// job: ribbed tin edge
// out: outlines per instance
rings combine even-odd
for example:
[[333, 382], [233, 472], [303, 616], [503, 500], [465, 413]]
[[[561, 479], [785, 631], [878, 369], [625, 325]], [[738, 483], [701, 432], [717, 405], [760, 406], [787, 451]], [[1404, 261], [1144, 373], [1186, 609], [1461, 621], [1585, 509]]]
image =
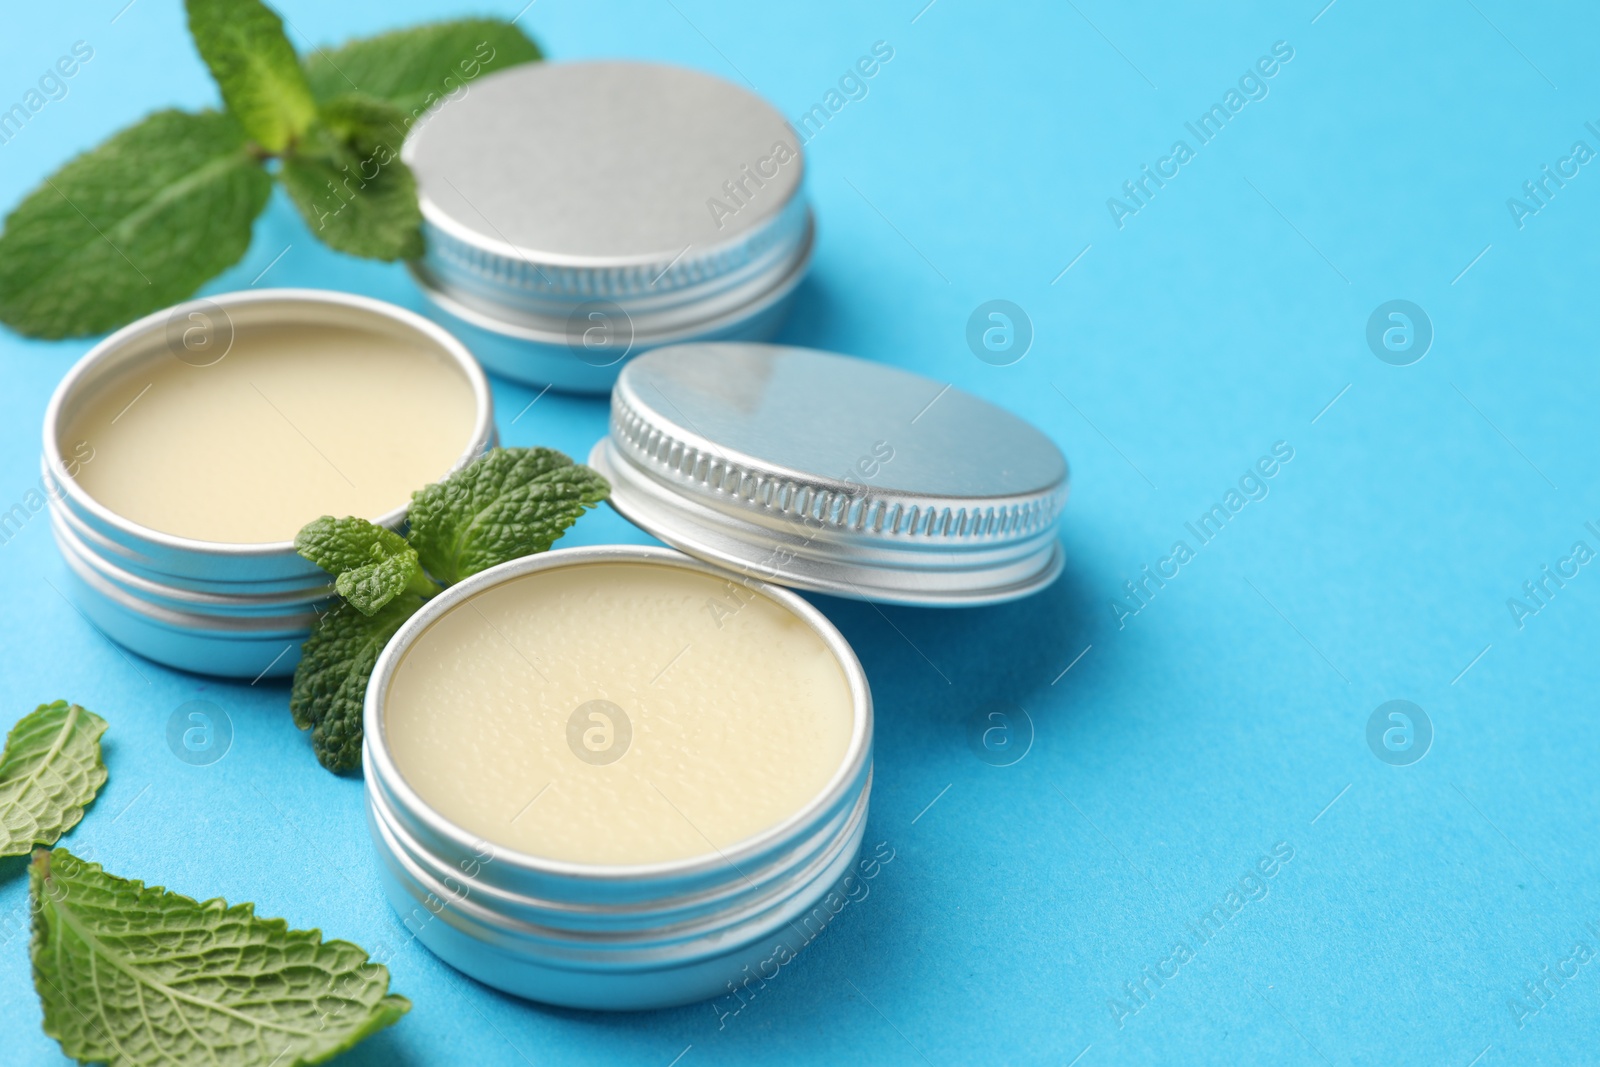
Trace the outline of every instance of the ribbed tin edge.
[[738, 272], [770, 262], [787, 262], [793, 258], [792, 250], [805, 242], [811, 222], [803, 185], [797, 185], [788, 202], [762, 225], [717, 244], [698, 249], [695, 245], [634, 257], [580, 257], [553, 255], [491, 238], [458, 223], [424, 196], [421, 201], [427, 245], [423, 260], [432, 274], [460, 288], [499, 296], [496, 302], [514, 306], [522, 303], [574, 305], [587, 300], [611, 300], [625, 305], [636, 301], [665, 300], [681, 304], [695, 299], [693, 293]]
[[587, 304], [610, 301], [621, 314], [634, 351], [714, 335], [760, 313], [768, 306], [787, 295], [803, 277], [815, 246], [815, 224], [804, 202], [797, 204], [800, 225], [793, 241], [774, 248], [763, 258], [732, 272], [710, 277], [695, 286], [664, 292], [643, 288], [633, 295], [599, 292], [560, 294], [510, 287], [487, 274], [476, 277], [445, 269], [432, 257], [410, 265], [411, 273], [427, 297], [457, 317], [502, 334], [572, 353], [572, 316]]
[[[413, 264], [412, 273], [426, 299], [426, 312], [463, 340], [488, 372], [515, 381], [581, 395], [607, 395], [626, 362], [656, 344], [674, 342], [681, 337], [638, 338], [621, 360], [602, 365], [582, 359], [565, 340], [558, 343], [548, 334], [529, 330], [463, 305], [431, 286]], [[739, 308], [732, 314], [714, 321], [695, 324], [693, 337], [700, 340], [766, 341], [780, 329], [806, 265], [802, 261], [780, 287], [765, 294], [757, 303]]]
[[[456, 893], [452, 905], [459, 927], [474, 929], [487, 940], [513, 939], [537, 945], [541, 951], [570, 962], [601, 966], [605, 960], [660, 961], [664, 956], [696, 954], [691, 943], [760, 923], [789, 901], [795, 885], [810, 883], [835, 860], [844, 842], [857, 835], [867, 816], [871, 777], [869, 768], [854, 799], [808, 830], [767, 853], [758, 865], [740, 864], [736, 877], [696, 885], [669, 897], [622, 903], [548, 900], [527, 897], [485, 880], [473, 880], [470, 891]], [[384, 857], [417, 886], [443, 900], [453, 895], [448, 881], [462, 882], [458, 867], [443, 866], [422, 840], [412, 835], [383, 789], [368, 792], [368, 809], [375, 833], [382, 836]]]
[[966, 499], [913, 495], [857, 485], [848, 490], [718, 447], [679, 427], [670, 432], [639, 412], [626, 378], [613, 391], [610, 429], [615, 451], [650, 477], [688, 493], [758, 516], [755, 521], [801, 524], [871, 539], [924, 539], [930, 542], [1003, 543], [1027, 539], [1053, 527], [1066, 498], [1065, 483], [1042, 492], [975, 502]]
[[[784, 959], [779, 952], [799, 953], [819, 934], [836, 910], [824, 902], [830, 890], [849, 894], [848, 880], [863, 840], [867, 820], [857, 818], [808, 881], [792, 884], [787, 896], [759, 916], [686, 943], [676, 953], [667, 947], [556, 948], [505, 930], [499, 923], [480, 924], [461, 911], [441, 904], [455, 895], [449, 882], [418, 881], [397, 853], [385, 853], [379, 870], [386, 896], [419, 941], [459, 970], [484, 983], [519, 996], [567, 1007], [618, 1011], [660, 1009], [704, 1000], [733, 991], [751, 973]], [[369, 809], [369, 823], [376, 838], [386, 835]]]
[[[85, 561], [68, 550], [62, 550], [63, 560], [81, 584], [124, 615], [136, 616], [148, 624], [161, 627], [178, 635], [186, 634], [202, 636], [209, 640], [236, 638], [242, 639], [287, 638], [304, 639], [319, 616], [311, 610], [279, 615], [226, 615], [171, 607], [134, 595], [97, 572]], [[162, 656], [135, 649], [159, 662], [165, 662]]]
[[335, 591], [332, 581], [323, 581], [313, 586], [289, 590], [265, 590], [253, 593], [223, 592], [167, 584], [125, 569], [98, 553], [73, 530], [65, 510], [52, 504], [49, 508], [51, 530], [58, 548], [63, 556], [82, 563], [102, 578], [130, 596], [153, 606], [217, 616], [305, 616], [333, 598]]
[[587, 461], [613, 485], [609, 504], [633, 523], [682, 552], [764, 581], [853, 599], [924, 606], [976, 606], [1023, 598], [1053, 583], [1064, 567], [1064, 557], [1054, 522], [1040, 527], [1026, 538], [990, 543], [908, 534], [895, 538], [850, 538], [850, 529], [804, 513], [765, 512], [685, 493], [633, 462], [609, 436], [596, 444]]
[[[53, 524], [59, 525], [75, 544], [98, 565], [102, 564], [113, 572], [130, 576], [132, 585], [148, 581], [153, 587], [227, 598], [241, 597], [251, 600], [281, 596], [312, 600], [327, 596], [332, 585], [326, 572], [319, 570], [276, 578], [231, 580], [170, 574], [154, 566], [146, 559], [92, 527], [77, 513], [61, 501], [59, 489], [51, 488], [48, 509]], [[51, 486], [55, 484], [46, 471], [45, 483]]]

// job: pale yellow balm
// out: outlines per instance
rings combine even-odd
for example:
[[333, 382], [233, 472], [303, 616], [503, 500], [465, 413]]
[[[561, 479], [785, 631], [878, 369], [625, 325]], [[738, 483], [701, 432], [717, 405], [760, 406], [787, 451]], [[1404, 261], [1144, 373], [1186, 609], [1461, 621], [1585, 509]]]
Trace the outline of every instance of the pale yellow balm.
[[844, 762], [855, 722], [852, 695], [842, 666], [817, 632], [778, 602], [702, 572], [648, 563], [596, 563], [541, 570], [491, 587], [443, 615], [408, 649], [392, 677], [383, 711], [387, 744], [398, 772], [426, 803], [474, 836], [514, 850], [554, 860], [600, 865], [649, 864], [717, 854], [786, 820], [820, 794]]
[[226, 355], [213, 365], [197, 366], [160, 351], [101, 384], [66, 424], [60, 440], [90, 443], [95, 458], [79, 468], [75, 478], [92, 499], [121, 516], [156, 531], [209, 542], [260, 543], [289, 541], [305, 523], [325, 514], [375, 519], [408, 503], [412, 492], [446, 475], [471, 444], [477, 415], [473, 383], [446, 353], [415, 341], [361, 328], [325, 325], [259, 326], [239, 331]]

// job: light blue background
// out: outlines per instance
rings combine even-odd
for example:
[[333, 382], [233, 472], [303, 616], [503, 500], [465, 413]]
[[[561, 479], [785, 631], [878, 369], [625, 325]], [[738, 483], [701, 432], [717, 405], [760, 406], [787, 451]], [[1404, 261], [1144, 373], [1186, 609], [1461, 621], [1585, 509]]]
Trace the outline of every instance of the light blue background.
[[[1600, 923], [1596, 814], [1597, 567], [1588, 566], [1519, 630], [1505, 603], [1600, 520], [1593, 397], [1600, 164], [1590, 164], [1519, 231], [1505, 203], [1600, 119], [1589, 8], [1491, 0], [1261, 4], [985, 4], [970, 0], [774, 5], [665, 0], [596, 4], [538, 0], [522, 19], [553, 58], [634, 55], [746, 78], [793, 118], [881, 39], [895, 56], [807, 147], [821, 243], [784, 338], [903, 365], [998, 401], [1047, 429], [1073, 463], [1064, 577], [1048, 593], [1008, 606], [957, 612], [819, 601], [865, 662], [877, 703], [877, 776], [869, 835], [897, 856], [810, 949], [722, 1030], [710, 1006], [616, 1017], [546, 1009], [466, 981], [412, 942], [379, 896], [358, 781], [324, 773], [288, 717], [286, 684], [233, 685], [175, 673], [119, 653], [54, 592], [65, 576], [42, 516], [0, 548], [0, 684], [12, 717], [62, 696], [107, 716], [110, 783], [67, 843], [119, 871], [201, 897], [219, 895], [393, 954], [394, 985], [416, 1009], [347, 1059], [364, 1064], [788, 1063], [1427, 1064], [1592, 1063], [1600, 1003], [1600, 963], [1588, 963], [1520, 1026], [1509, 1003]], [[80, 39], [96, 56], [0, 155], [0, 203], [9, 206], [68, 157], [158, 106], [209, 106], [216, 96], [170, 0], [7, 6], [0, 35], [0, 106]], [[328, 253], [277, 197], [246, 259], [211, 288], [261, 285], [331, 286], [419, 306], [402, 270]], [[31, 343], [0, 333], [0, 508], [36, 480], [40, 417], [52, 387], [90, 342]], [[1295, 58], [1120, 231], [1105, 202], [1176, 139], [1278, 40]], [[1123, 628], [1110, 601], [1279, 440], [1295, 459]], [[27, 972], [23, 862], [0, 864], [0, 1013], [11, 1062], [56, 1064]], [[1117, 1022], [1109, 1005], [1279, 841], [1295, 856], [1143, 1009]], [[495, 383], [503, 440], [585, 453], [605, 429], [605, 405]], [[479, 8], [472, 4], [285, 0], [300, 47]], [[1020, 303], [1037, 331], [1027, 358], [1005, 368], [979, 362], [963, 341], [968, 313], [993, 297]], [[168, 715], [191, 698], [217, 701], [233, 718], [234, 748], [209, 768], [179, 763], [163, 740]], [[1409, 368], [1381, 363], [1364, 342], [1368, 313], [1395, 297], [1421, 304], [1437, 331], [1430, 353]], [[1413, 767], [1386, 766], [1366, 747], [1367, 716], [1391, 698], [1416, 701], [1435, 724], [1433, 749]], [[1014, 767], [988, 767], [966, 745], [967, 720], [994, 699], [1029, 711], [1037, 741]], [[609, 510], [587, 517], [566, 544], [645, 540]]]

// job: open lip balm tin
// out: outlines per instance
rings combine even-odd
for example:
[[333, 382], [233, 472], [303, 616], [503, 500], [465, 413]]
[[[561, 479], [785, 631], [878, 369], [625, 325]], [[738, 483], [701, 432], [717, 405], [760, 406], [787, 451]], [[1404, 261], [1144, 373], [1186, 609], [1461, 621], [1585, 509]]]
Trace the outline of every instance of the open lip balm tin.
[[[490, 622], [475, 602], [524, 580], [605, 565], [667, 569], [710, 578], [705, 587], [719, 592], [729, 574], [666, 548], [598, 546], [553, 551], [499, 565], [447, 589], [408, 620], [378, 659], [366, 693], [364, 751], [369, 822], [387, 895], [409, 929], [438, 956], [481, 982], [535, 1000], [572, 1007], [613, 1010], [656, 1008], [701, 1000], [726, 992], [777, 954], [786, 963], [832, 917], [820, 900], [853, 870], [864, 832], [871, 778], [872, 702], [865, 675], [843, 636], [817, 610], [793, 593], [759, 582], [741, 586], [741, 597], [758, 599], [817, 643], [837, 675], [837, 704], [846, 710], [826, 777], [785, 815], [733, 843], [714, 844], [683, 794], [690, 785], [652, 782], [642, 798], [697, 847], [667, 862], [577, 862], [524, 852], [487, 839], [444, 815], [411, 785], [398, 763], [391, 712], [397, 673], [440, 623], [473, 610], [487, 625], [485, 641], [516, 646], [506, 663], [513, 671], [534, 668], [540, 652], [508, 635], [506, 621]], [[571, 761], [564, 780], [520, 783], [526, 793], [497, 818], [514, 825], [555, 794], [589, 789], [612, 809], [598, 812], [597, 833], [626, 833], [641, 813], [618, 805], [612, 766], [590, 766], [562, 751], [556, 757]], [[632, 754], [672, 732], [671, 714], [648, 718], [635, 710]], [[440, 746], [428, 745], [414, 760], [435, 760]], [[577, 800], [574, 818], [595, 810], [588, 800]], [[670, 775], [673, 768], [658, 761], [655, 771]]]
[[410, 266], [434, 317], [463, 339], [488, 369], [509, 378], [570, 391], [604, 393], [615, 380], [623, 359], [649, 348], [688, 340], [764, 339], [777, 329], [811, 256], [814, 223], [803, 193], [804, 155], [788, 123], [769, 104], [738, 86], [693, 70], [627, 60], [527, 64], [486, 76], [419, 123], [404, 145], [403, 157], [417, 177], [426, 240], [425, 256]]
[[[614, 390], [611, 431], [589, 458], [611, 481], [617, 510], [679, 549], [610, 546], [557, 550], [488, 569], [432, 599], [404, 625], [379, 658], [365, 697], [364, 750], [369, 821], [389, 899], [414, 934], [447, 962], [489, 985], [551, 1004], [600, 1009], [656, 1008], [729, 994], [770, 979], [827, 923], [829, 891], [846, 896], [863, 834], [871, 780], [872, 699], [864, 673], [846, 641], [818, 610], [782, 585], [906, 603], [965, 605], [1009, 600], [1044, 588], [1063, 567], [1056, 522], [1067, 491], [1067, 464], [1054, 444], [1030, 424], [971, 395], [892, 367], [805, 349], [725, 342], [657, 349], [628, 364]], [[760, 752], [726, 751], [720, 764], [690, 766], [675, 785], [651, 783], [629, 802], [613, 772], [647, 744], [682, 729], [688, 706], [732, 696], [732, 708], [707, 710], [712, 729], [738, 730], [752, 710], [803, 693], [789, 719], [824, 701], [780, 673], [804, 655], [760, 634], [718, 660], [699, 657], [701, 634], [736, 634], [756, 599], [821, 640], [848, 690], [849, 726], [825, 781], [751, 835], [718, 842], [700, 831], [701, 847], [664, 863], [577, 862], [558, 854], [640, 834], [641, 803], [659, 809], [658, 836], [678, 816], [697, 829], [707, 821], [678, 794], [694, 790], [736, 806]], [[671, 568], [712, 580], [704, 613], [694, 597], [676, 621], [630, 608], [614, 610], [629, 632], [569, 636], [602, 615], [605, 580], [589, 568], [607, 564]], [[494, 596], [511, 597], [520, 583], [567, 576], [572, 615], [532, 603], [496, 615]], [[598, 723], [610, 745], [630, 714], [633, 745], [612, 765], [588, 768], [573, 724]], [[606, 659], [634, 640], [655, 646], [636, 684], [619, 680]], [[705, 686], [675, 707], [653, 708], [659, 678], [687, 671]], [[772, 740], [772, 766], [807, 764], [801, 737]], [[642, 706], [629, 713], [605, 701], [628, 686]], [[490, 704], [501, 709], [493, 731], [477, 725]], [[607, 719], [583, 719], [591, 703], [610, 708]], [[558, 733], [568, 705], [576, 705], [563, 746]], [[653, 758], [652, 775], [686, 762]], [[590, 845], [571, 825], [594, 821]], [[533, 754], [507, 761], [502, 754], [517, 745]]]
[[[492, 402], [484, 374], [461, 343], [429, 320], [391, 304], [350, 294], [302, 289], [235, 292], [187, 302], [136, 321], [97, 343], [61, 380], [45, 412], [42, 461], [52, 532], [66, 564], [72, 597], [89, 620], [120, 644], [159, 663], [199, 673], [248, 678], [285, 676], [295, 669], [301, 645], [333, 590], [328, 575], [296, 553], [292, 539], [297, 527], [350, 500], [342, 489], [377, 478], [382, 463], [416, 464], [416, 472], [390, 471], [395, 492], [374, 507], [373, 520], [392, 529], [403, 523], [410, 492], [463, 466], [489, 447], [493, 433]], [[307, 464], [327, 463], [336, 492], [307, 501], [327, 507], [276, 525], [269, 541], [167, 532], [205, 518], [218, 495], [240, 493], [241, 511], [270, 510], [284, 487], [273, 487], [274, 448], [291, 449]], [[381, 375], [409, 367], [428, 376], [406, 403], [403, 387], [346, 397], [348, 419], [361, 428], [394, 420], [395, 433], [370, 445], [348, 439], [329, 457], [338, 368], [317, 345], [346, 341], [366, 346], [362, 357]], [[272, 442], [256, 467], [229, 470], [229, 432]], [[421, 436], [412, 422], [431, 412], [452, 421], [430, 448], [408, 451], [401, 436]], [[387, 401], [399, 407], [360, 418], [359, 405]], [[275, 343], [298, 352], [295, 365], [272, 360]], [[250, 410], [219, 410], [228, 402], [257, 405]], [[94, 494], [117, 493], [116, 507]], [[266, 435], [252, 417], [272, 423]], [[297, 377], [288, 367], [304, 366], [309, 373]], [[440, 397], [458, 383], [459, 395]]]

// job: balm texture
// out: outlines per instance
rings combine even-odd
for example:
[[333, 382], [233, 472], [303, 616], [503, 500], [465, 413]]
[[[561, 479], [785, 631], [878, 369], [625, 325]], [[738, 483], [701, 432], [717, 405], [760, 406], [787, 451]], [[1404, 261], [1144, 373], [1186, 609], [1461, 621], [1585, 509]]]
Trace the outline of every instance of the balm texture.
[[409, 502], [411, 492], [444, 476], [469, 446], [477, 415], [472, 384], [446, 354], [412, 341], [354, 327], [285, 325], [242, 329], [224, 358], [198, 367], [159, 350], [100, 386], [68, 420], [61, 441], [90, 443], [95, 459], [77, 472], [78, 483], [95, 501], [135, 523], [168, 534], [224, 544], [290, 541], [303, 524], [323, 514], [374, 519]]
[[407, 650], [390, 683], [383, 711], [387, 746], [402, 777], [432, 808], [473, 835], [521, 852], [559, 861], [600, 865], [648, 864], [713, 855], [786, 820], [820, 794], [845, 760], [854, 724], [854, 705], [844, 670], [819, 634], [782, 605], [732, 582], [689, 569], [647, 563], [593, 563], [541, 570], [489, 588], [444, 614]]

